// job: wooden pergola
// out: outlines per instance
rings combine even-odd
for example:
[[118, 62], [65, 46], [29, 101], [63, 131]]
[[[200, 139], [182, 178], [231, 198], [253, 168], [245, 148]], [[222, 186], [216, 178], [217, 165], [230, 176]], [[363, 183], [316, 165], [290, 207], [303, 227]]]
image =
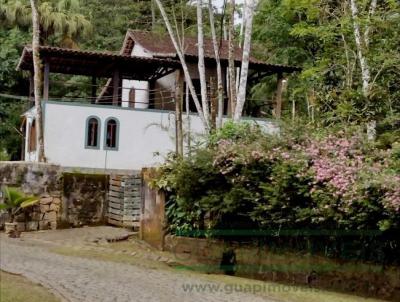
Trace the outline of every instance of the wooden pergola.
[[[96, 86], [97, 78], [105, 78], [109, 79], [102, 92], [95, 102], [102, 103], [102, 96], [105, 94], [109, 95], [113, 105], [118, 105], [120, 91], [122, 84], [122, 79], [132, 80], [147, 81], [154, 84], [156, 80], [182, 68], [179, 61], [176, 57], [164, 58], [157, 57], [153, 58], [131, 56], [129, 52], [121, 51], [119, 55], [111, 52], [105, 52], [78, 50], [46, 46], [41, 46], [39, 50], [41, 59], [43, 63], [43, 100], [48, 100], [49, 96], [49, 74], [54, 73], [78, 75], [88, 76], [92, 77], [92, 99], [96, 99]], [[248, 81], [249, 85], [257, 82], [266, 76], [277, 75], [277, 90], [274, 104], [276, 117], [280, 117], [282, 100], [281, 99], [284, 78], [285, 74], [289, 74], [302, 70], [299, 67], [275, 64], [271, 64], [251, 58], [249, 65], [249, 72]], [[32, 47], [26, 46], [23, 51], [17, 69], [33, 72]], [[188, 63], [197, 63], [198, 58], [193, 49], [193, 53], [184, 55]], [[211, 67], [216, 65], [215, 59], [211, 57], [205, 57], [206, 66]], [[225, 59], [221, 59], [221, 64], [223, 68], [228, 67], [228, 61]], [[241, 62], [235, 59], [235, 66], [240, 67]], [[30, 95], [33, 89], [33, 85], [31, 85]]]
[[[97, 78], [112, 78], [113, 96], [112, 104], [117, 104], [118, 100], [119, 90], [121, 86], [122, 79], [145, 81], [154, 81], [167, 75], [180, 68], [179, 62], [169, 59], [150, 58], [140, 57], [133, 57], [129, 55], [120, 54], [116, 54], [109, 52], [99, 52], [69, 49], [45, 46], [41, 46], [39, 50], [40, 56], [43, 63], [44, 74], [43, 85], [43, 100], [48, 100], [49, 96], [49, 74], [52, 73], [92, 76], [92, 97], [96, 97], [96, 91], [95, 87]], [[25, 47], [17, 66], [17, 70], [23, 70], [33, 72], [33, 66], [32, 51], [31, 47]]]

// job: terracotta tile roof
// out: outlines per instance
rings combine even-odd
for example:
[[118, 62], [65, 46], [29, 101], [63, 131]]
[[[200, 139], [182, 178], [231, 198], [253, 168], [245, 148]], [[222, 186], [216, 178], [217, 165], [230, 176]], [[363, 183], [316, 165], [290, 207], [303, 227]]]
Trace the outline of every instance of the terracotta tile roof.
[[[172, 42], [168, 35], [148, 31], [128, 30], [129, 33], [133, 40], [140, 44], [146, 49], [152, 52], [157, 56], [176, 56], [176, 52]], [[184, 42], [184, 46], [185, 54], [189, 56], [198, 56], [197, 37], [185, 37]], [[204, 40], [204, 50], [206, 58], [215, 58], [214, 53], [214, 49], [212, 39], [206, 38]], [[228, 41], [223, 40], [217, 42], [221, 42], [220, 54], [220, 58], [224, 60], [228, 60]], [[236, 46], [234, 52], [235, 56], [235, 60], [241, 61], [242, 55], [242, 49]], [[128, 46], [133, 47], [133, 43]], [[256, 60], [253, 57], [252, 60]]]
[[[153, 56], [158, 57], [178, 58], [172, 42], [168, 34], [162, 34], [153, 32], [136, 30], [128, 30], [124, 45], [120, 52], [126, 55], [131, 53], [135, 42], [139, 44], [146, 49], [153, 53]], [[284, 72], [292, 72], [302, 70], [298, 67], [276, 64], [271, 64], [258, 60], [254, 57], [250, 57], [250, 68], [261, 69], [266, 69], [280, 70]], [[186, 57], [192, 58], [194, 59], [198, 57], [197, 37], [185, 37], [184, 49]], [[204, 51], [206, 60], [215, 59], [212, 39], [208, 38], [204, 38]], [[221, 41], [220, 54], [221, 61], [228, 61], [228, 52], [229, 44], [227, 40], [223, 40]], [[237, 46], [235, 46], [234, 54], [236, 65], [240, 64], [242, 59], [242, 49]]]
[[[106, 52], [79, 50], [55, 47], [47, 46], [40, 46], [39, 50], [40, 56], [50, 64], [50, 72], [59, 73], [83, 75], [95, 75], [101, 77], [111, 77], [116, 69], [120, 70], [121, 76], [133, 79], [144, 80], [153, 76], [162, 75], [164, 71], [162, 67], [173, 71], [181, 66], [178, 61], [168, 58], [156, 58], [134, 57], [128, 55]], [[31, 46], [26, 46], [24, 49], [17, 66], [17, 70], [33, 70], [32, 51]]]

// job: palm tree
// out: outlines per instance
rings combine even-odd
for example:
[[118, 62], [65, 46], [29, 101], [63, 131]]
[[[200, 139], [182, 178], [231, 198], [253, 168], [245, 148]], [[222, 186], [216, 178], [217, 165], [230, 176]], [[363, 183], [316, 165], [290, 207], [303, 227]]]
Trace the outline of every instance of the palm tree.
[[58, 45], [71, 48], [77, 48], [76, 42], [79, 37], [88, 35], [91, 31], [91, 23], [81, 14], [79, 14], [79, 0], [72, 0], [42, 1], [38, 4], [38, 0], [23, 1], [25, 0], [0, 0], [0, 23], [3, 23], [20, 26], [28, 26], [32, 25], [32, 51], [34, 71], [34, 94], [37, 124], [38, 152], [38, 159], [41, 163], [45, 161], [44, 143], [42, 124], [41, 91], [42, 75], [41, 62], [39, 54], [39, 48], [40, 44], [47, 44], [50, 37], [54, 37]]
[[[72, 48], [77, 48], [77, 41], [81, 38], [90, 35], [92, 28], [90, 21], [83, 15], [79, 13], [80, 9], [80, 0], [54, 0], [52, 1], [34, 1], [36, 5], [39, 16], [40, 32], [40, 43], [44, 45], [49, 43], [52, 39], [57, 46]], [[15, 25], [23, 27], [29, 27], [32, 23], [32, 7], [30, 1], [24, 0], [0, 0], [0, 21], [11, 25]]]
[[19, 237], [19, 233], [17, 230], [17, 225], [14, 221], [17, 214], [24, 209], [36, 205], [39, 201], [39, 199], [33, 196], [27, 196], [23, 193], [15, 188], [10, 188], [6, 187], [3, 189], [4, 199], [4, 203], [0, 203], [0, 211], [7, 210], [9, 215], [10, 222], [5, 224], [5, 229], [8, 236], [14, 238]]
[[31, 196], [27, 196], [23, 193], [15, 188], [10, 188], [6, 187], [3, 189], [4, 199], [4, 203], [0, 203], [0, 210], [7, 210], [9, 214], [10, 222], [14, 222], [15, 216], [22, 210], [29, 207], [36, 205], [39, 201], [38, 197]]

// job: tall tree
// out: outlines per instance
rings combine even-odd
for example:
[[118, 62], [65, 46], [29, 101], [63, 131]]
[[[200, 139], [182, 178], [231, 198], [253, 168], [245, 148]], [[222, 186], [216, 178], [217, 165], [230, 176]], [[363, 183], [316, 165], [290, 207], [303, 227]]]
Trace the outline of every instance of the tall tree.
[[228, 34], [228, 41], [229, 45], [228, 54], [228, 68], [229, 90], [229, 97], [231, 112], [232, 118], [235, 112], [236, 104], [236, 88], [235, 65], [235, 56], [234, 49], [235, 51], [234, 38], [234, 24], [235, 4], [235, 0], [230, 0], [229, 11]]
[[253, 18], [257, 4], [258, 0], [248, 0], [245, 13], [246, 19], [242, 21], [245, 22], [245, 27], [243, 47], [243, 53], [241, 67], [240, 81], [238, 93], [237, 98], [237, 102], [234, 115], [234, 120], [238, 122], [241, 118], [243, 109], [246, 99], [247, 82], [249, 62], [250, 57], [251, 41], [252, 30], [253, 22]]
[[39, 53], [40, 39], [40, 24], [39, 17], [36, 0], [30, 0], [31, 9], [32, 13], [32, 51], [34, 71], [34, 95], [36, 115], [37, 138], [38, 142], [38, 158], [39, 162], [45, 161], [44, 141], [43, 134], [42, 114], [41, 99], [41, 89], [42, 73], [40, 57]]
[[201, 94], [202, 106], [205, 120], [210, 120], [209, 115], [209, 110], [207, 92], [206, 72], [205, 68], [204, 55], [204, 35], [203, 31], [202, 8], [202, 0], [197, 0], [197, 20], [198, 52], [198, 67], [200, 82]]
[[[368, 41], [368, 37], [364, 35], [365, 40], [363, 41], [358, 17], [359, 13], [358, 10], [358, 6], [355, 0], [350, 0], [350, 6], [353, 22], [353, 27], [355, 42], [358, 58], [360, 64], [362, 81], [362, 89], [364, 97], [367, 99], [370, 91], [370, 79], [371, 81], [370, 68], [367, 59], [365, 55], [365, 43]], [[376, 7], [376, 1], [375, 4]]]
[[215, 60], [216, 60], [217, 68], [217, 79], [218, 93], [217, 91], [218, 97], [218, 112], [216, 124], [217, 128], [220, 128], [222, 125], [222, 120], [224, 105], [223, 99], [223, 95], [224, 91], [223, 86], [222, 72], [220, 59], [219, 52], [219, 48], [217, 40], [215, 25], [214, 17], [214, 13], [212, 4], [212, 0], [208, 0], [208, 6], [210, 22], [211, 32], [213, 44]]

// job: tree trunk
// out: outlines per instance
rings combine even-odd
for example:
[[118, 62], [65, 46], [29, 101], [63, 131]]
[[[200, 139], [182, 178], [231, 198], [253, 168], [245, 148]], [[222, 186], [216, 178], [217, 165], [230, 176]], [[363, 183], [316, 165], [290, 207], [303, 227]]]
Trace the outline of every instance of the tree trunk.
[[202, 9], [202, 0], [197, 0], [197, 20], [198, 42], [198, 68], [200, 81], [201, 91], [201, 97], [203, 110], [205, 119], [209, 121], [209, 110], [207, 92], [206, 74], [204, 58], [204, 36], [203, 32]]
[[358, 19], [358, 8], [355, 0], [350, 0], [350, 6], [352, 15], [353, 23], [353, 29], [357, 51], [357, 53], [360, 64], [362, 80], [362, 89], [364, 97], [368, 97], [370, 89], [370, 69], [366, 58], [364, 54], [364, 48], [360, 29], [360, 25]]
[[160, 0], [153, 0], [156, 2], [164, 21], [172, 42], [174, 46], [181, 63], [185, 78], [187, 84], [194, 102], [200, 118], [205, 130], [208, 132], [210, 128], [209, 127], [209, 121], [205, 117], [201, 106], [191, 79], [189, 71], [185, 60], [184, 55], [177, 42], [173, 31], [167, 15], [163, 6]]
[[368, 16], [368, 22], [365, 29], [364, 34], [364, 38], [365, 46], [367, 49], [369, 45], [369, 41], [370, 23], [371, 19], [375, 13], [375, 12], [377, 5], [377, 0], [372, 0], [370, 6]]
[[228, 74], [229, 82], [229, 97], [231, 112], [231, 117], [234, 114], [236, 106], [236, 81], [235, 77], [234, 50], [235, 49], [234, 42], [234, 20], [235, 4], [235, 0], [231, 0], [230, 6], [230, 10], [228, 27], [228, 37], [229, 43], [228, 58], [228, 62], [229, 76]]
[[[363, 39], [360, 29], [360, 24], [358, 18], [358, 8], [355, 0], [350, 0], [350, 6], [353, 20], [353, 24], [355, 40], [357, 50], [357, 54], [359, 59], [361, 71], [362, 81], [362, 89], [364, 97], [368, 99], [371, 88], [371, 81], [370, 70], [368, 62], [365, 56], [365, 53], [369, 45], [370, 18], [374, 15], [376, 8], [377, 4], [377, 0], [372, 0], [369, 10], [368, 18], [368, 22], [364, 32]], [[367, 124], [367, 136], [369, 140], [374, 140], [376, 136], [376, 121], [372, 119]]]
[[[245, 28], [245, 24], [244, 20], [246, 20], [246, 16], [247, 2], [248, 1], [244, 0], [243, 7], [242, 21], [241, 23], [239, 36], [238, 47], [241, 48], [242, 48], [243, 39], [243, 35]], [[236, 69], [236, 96], [238, 93], [240, 81], [240, 67], [239, 67], [237, 68]]]
[[183, 91], [183, 81], [182, 70], [176, 71], [175, 95], [175, 111], [176, 133], [176, 152], [178, 156], [183, 156], [183, 136], [182, 119]]
[[279, 119], [281, 118], [282, 110], [282, 98], [284, 90], [284, 79], [282, 73], [279, 73], [277, 77], [277, 88], [275, 97], [274, 112], [276, 118]]
[[217, 92], [218, 98], [218, 111], [216, 123], [216, 127], [217, 129], [221, 127], [222, 125], [222, 119], [224, 106], [223, 97], [224, 90], [223, 88], [223, 84], [221, 64], [219, 54], [219, 46], [218, 46], [216, 33], [215, 26], [213, 9], [212, 4], [212, 0], [209, 0], [208, 4], [209, 6], [210, 23], [213, 45], [214, 49], [214, 53], [217, 66], [217, 78], [218, 94]]
[[151, 0], [151, 13], [152, 21], [151, 26], [153, 32], [155, 29], [155, 20], [156, 22], [155, 13], [154, 0]]
[[247, 80], [250, 55], [251, 42], [252, 26], [254, 13], [257, 5], [257, 0], [247, 0], [246, 19], [242, 22], [246, 22], [245, 27], [244, 39], [243, 48], [243, 53], [241, 69], [240, 82], [238, 94], [237, 98], [237, 102], [235, 110], [234, 119], [237, 123], [241, 118], [243, 109], [246, 98]]
[[211, 123], [211, 127], [212, 129], [216, 129], [217, 115], [217, 91], [214, 77], [210, 77], [209, 83], [210, 89], [210, 109]]
[[39, 52], [40, 40], [40, 24], [39, 17], [37, 9], [37, 4], [35, 0], [30, 0], [30, 2], [32, 13], [32, 52], [34, 72], [34, 97], [36, 113], [36, 117], [38, 148], [38, 158], [39, 162], [44, 162], [45, 160], [44, 144], [43, 131], [42, 114], [41, 99], [41, 91], [42, 73], [40, 56]]
[[244, 20], [246, 20], [246, 14], [247, 4], [247, 0], [244, 0], [243, 6], [243, 10], [242, 21], [240, 29], [239, 40], [238, 44], [240, 48], [242, 47], [243, 39], [243, 35], [245, 27], [245, 23]]

